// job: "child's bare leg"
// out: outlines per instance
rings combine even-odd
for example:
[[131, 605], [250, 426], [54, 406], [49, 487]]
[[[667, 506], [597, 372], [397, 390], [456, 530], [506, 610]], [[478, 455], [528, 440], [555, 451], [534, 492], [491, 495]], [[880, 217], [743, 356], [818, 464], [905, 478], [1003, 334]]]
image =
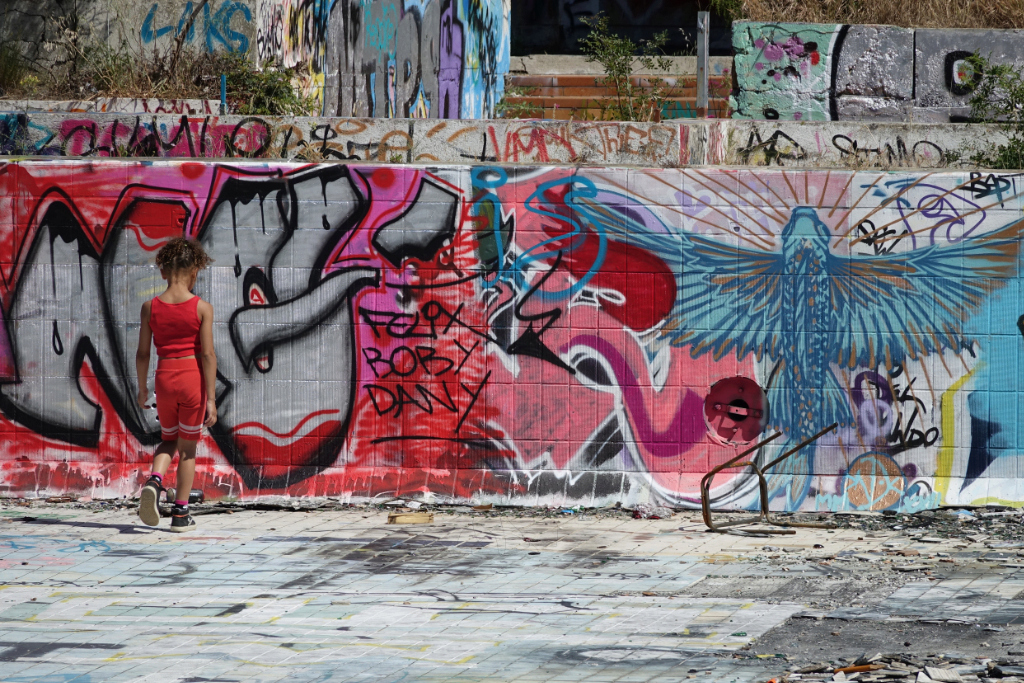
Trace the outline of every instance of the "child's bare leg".
[[[179, 460], [176, 477], [177, 488], [175, 498], [179, 501], [183, 501], [187, 505], [194, 479], [195, 471], [195, 459], [197, 442], [179, 438], [177, 446], [179, 454]], [[180, 507], [176, 504], [173, 509], [170, 531], [175, 532], [186, 532], [196, 529], [196, 523], [188, 513], [188, 507]]]
[[197, 441], [179, 438], [177, 442], [177, 448], [180, 457], [177, 469], [176, 480], [176, 499], [188, 501], [193, 484], [195, 472], [195, 460], [197, 445]]
[[162, 478], [165, 476], [179, 443], [177, 440], [165, 440], [160, 443], [155, 452], [152, 472], [158, 472]]
[[158, 504], [163, 478], [170, 464], [177, 447], [177, 440], [165, 440], [157, 447], [154, 457], [152, 472], [161, 478], [151, 477], [144, 487], [140, 495], [139, 515], [143, 522], [150, 526], [156, 526], [160, 518]]

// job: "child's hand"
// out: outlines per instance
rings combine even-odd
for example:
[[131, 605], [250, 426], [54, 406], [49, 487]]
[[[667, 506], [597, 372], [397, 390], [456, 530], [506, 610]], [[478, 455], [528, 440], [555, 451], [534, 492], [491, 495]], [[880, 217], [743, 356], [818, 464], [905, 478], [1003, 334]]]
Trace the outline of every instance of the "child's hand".
[[208, 398], [206, 410], [206, 419], [203, 425], [207, 428], [213, 426], [217, 421], [217, 410], [215, 398]]
[[148, 388], [144, 387], [140, 387], [137, 399], [138, 405], [144, 409], [149, 409], [149, 406], [145, 405], [148, 398]]

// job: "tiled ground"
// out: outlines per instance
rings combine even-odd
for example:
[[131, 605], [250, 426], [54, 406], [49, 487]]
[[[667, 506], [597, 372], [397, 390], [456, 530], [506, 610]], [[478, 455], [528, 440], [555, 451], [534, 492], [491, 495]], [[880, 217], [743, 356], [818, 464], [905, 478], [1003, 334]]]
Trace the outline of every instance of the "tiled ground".
[[[139, 681], [645, 681], [671, 680], [762, 681], [784, 668], [782, 661], [753, 658], [740, 648], [807, 607], [801, 600], [750, 599], [744, 592], [802, 577], [837, 585], [866, 571], [896, 574], [876, 563], [843, 559], [882, 549], [895, 535], [800, 529], [795, 536], [770, 539], [709, 534], [689, 514], [662, 521], [572, 515], [557, 519], [438, 514], [434, 525], [386, 526], [386, 513], [370, 508], [325, 512], [246, 512], [201, 516], [197, 533], [178, 535], [137, 525], [130, 510], [103, 511], [51, 508], [40, 511], [6, 510], [0, 524], [0, 668], [3, 681], [69, 683]], [[967, 557], [947, 580], [916, 579], [899, 589], [883, 610], [908, 615], [923, 604], [938, 612], [982, 618], [1013, 611], [1013, 599], [1024, 586], [1012, 568], [978, 570]]]

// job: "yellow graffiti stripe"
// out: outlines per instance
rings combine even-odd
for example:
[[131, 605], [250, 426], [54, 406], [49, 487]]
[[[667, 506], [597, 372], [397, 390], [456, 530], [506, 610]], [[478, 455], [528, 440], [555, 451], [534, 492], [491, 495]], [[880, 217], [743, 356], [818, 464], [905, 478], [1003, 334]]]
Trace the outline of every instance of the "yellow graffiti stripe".
[[968, 381], [982, 364], [979, 363], [976, 367], [958, 380], [947, 390], [942, 394], [940, 403], [941, 411], [942, 445], [939, 450], [936, 475], [934, 482], [934, 490], [941, 495], [941, 500], [943, 504], [948, 490], [955, 454], [955, 408], [954, 401], [955, 395]]
[[1016, 508], [1021, 507], [1021, 500], [1009, 500], [996, 497], [984, 497], [975, 500], [970, 503], [970, 505], [986, 505], [993, 504]]

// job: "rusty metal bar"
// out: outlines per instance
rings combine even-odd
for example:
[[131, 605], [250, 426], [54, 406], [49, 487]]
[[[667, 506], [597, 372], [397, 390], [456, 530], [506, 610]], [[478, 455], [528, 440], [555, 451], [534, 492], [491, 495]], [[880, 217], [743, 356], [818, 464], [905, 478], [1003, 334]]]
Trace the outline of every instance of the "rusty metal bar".
[[[837, 429], [839, 423], [833, 423], [761, 467], [751, 460], [740, 462], [746, 456], [783, 435], [779, 432], [749, 448], [728, 461], [714, 468], [701, 479], [701, 496], [703, 521], [712, 531], [721, 531], [728, 527], [757, 523], [762, 523], [786, 527], [831, 528], [836, 525], [829, 523], [792, 522], [775, 521], [771, 518], [769, 507], [769, 500], [765, 472], [825, 435]], [[710, 503], [710, 491], [712, 479], [721, 471], [733, 467], [751, 467], [758, 478], [761, 508], [758, 516], [716, 524], [712, 521]], [[759, 529], [757, 533], [767, 533], [788, 534], [793, 532], [787, 529], [777, 530]]]
[[832, 425], [821, 430], [817, 433], [802, 442], [782, 455], [763, 466], [761, 471], [766, 471], [780, 462], [791, 456], [811, 443], [812, 443], [826, 434], [838, 428], [838, 423], [833, 423]]
[[[837, 429], [839, 423], [835, 423], [823, 429], [767, 464], [761, 469], [762, 473], [791, 456], [823, 436]], [[820, 528], [825, 529], [836, 527], [834, 523], [801, 522], [781, 521], [772, 518], [769, 510], [767, 497], [765, 497], [764, 504], [764, 517], [766, 522], [774, 525], [787, 527]]]
[[[763, 477], [755, 464], [751, 461], [740, 462], [743, 458], [783, 435], [780, 431], [740, 453], [726, 462], [714, 468], [701, 479], [701, 496], [703, 521], [712, 531], [718, 531], [726, 527], [758, 522], [764, 519], [766, 514], [766, 484]], [[710, 489], [713, 478], [721, 471], [728, 468], [752, 466], [759, 478], [759, 482], [762, 504], [759, 516], [731, 521], [716, 525], [712, 520], [710, 504]]]

